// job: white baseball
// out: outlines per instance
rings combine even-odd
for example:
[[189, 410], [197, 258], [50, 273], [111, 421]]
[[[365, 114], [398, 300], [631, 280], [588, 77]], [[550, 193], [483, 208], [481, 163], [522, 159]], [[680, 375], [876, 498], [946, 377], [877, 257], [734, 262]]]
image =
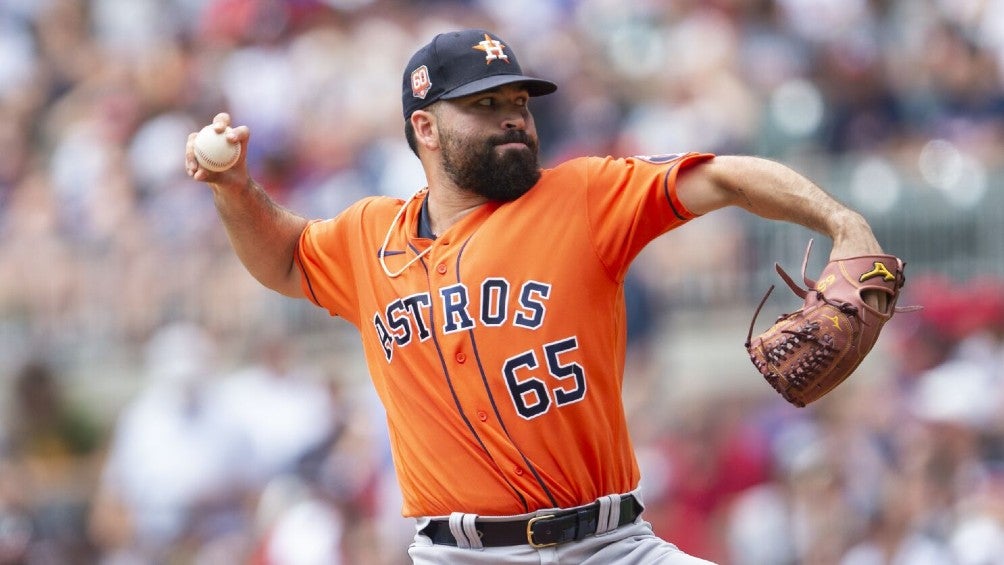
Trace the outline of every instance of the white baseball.
[[198, 132], [194, 142], [194, 150], [197, 160], [202, 168], [215, 172], [225, 171], [234, 165], [240, 157], [241, 147], [239, 143], [234, 143], [227, 140], [224, 133], [218, 133], [212, 125], [207, 125]]

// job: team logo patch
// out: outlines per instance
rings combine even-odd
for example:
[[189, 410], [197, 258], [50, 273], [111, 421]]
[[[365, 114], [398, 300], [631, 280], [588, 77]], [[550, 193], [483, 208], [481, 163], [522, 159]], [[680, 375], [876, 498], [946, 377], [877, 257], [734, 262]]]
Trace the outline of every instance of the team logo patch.
[[504, 51], [506, 46], [499, 41], [492, 38], [488, 34], [484, 34], [484, 40], [473, 46], [473, 49], [485, 52], [486, 66], [497, 60], [502, 60], [509, 64], [509, 57]]
[[411, 80], [413, 95], [416, 98], [425, 99], [432, 85], [427, 66], [423, 65], [414, 70], [411, 74]]
[[653, 164], [664, 164], [677, 159], [683, 155], [683, 153], [676, 153], [672, 154], [644, 155], [638, 155], [633, 158]]

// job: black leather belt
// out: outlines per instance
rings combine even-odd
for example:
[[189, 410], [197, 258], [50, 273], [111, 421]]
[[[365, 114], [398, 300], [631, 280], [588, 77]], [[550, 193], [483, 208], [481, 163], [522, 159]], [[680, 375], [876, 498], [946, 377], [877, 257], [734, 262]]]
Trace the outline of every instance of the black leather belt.
[[[577, 541], [596, 533], [600, 504], [596, 502], [576, 509], [563, 510], [526, 519], [507, 521], [491, 521], [475, 520], [475, 527], [481, 539], [481, 544], [486, 547], [510, 546], [528, 544], [536, 548], [547, 547], [571, 541]], [[457, 541], [450, 529], [449, 521], [444, 519], [436, 519], [419, 532], [430, 538], [434, 544], [457, 546]], [[643, 510], [633, 495], [623, 495], [620, 504], [620, 515], [617, 527], [634, 522]]]

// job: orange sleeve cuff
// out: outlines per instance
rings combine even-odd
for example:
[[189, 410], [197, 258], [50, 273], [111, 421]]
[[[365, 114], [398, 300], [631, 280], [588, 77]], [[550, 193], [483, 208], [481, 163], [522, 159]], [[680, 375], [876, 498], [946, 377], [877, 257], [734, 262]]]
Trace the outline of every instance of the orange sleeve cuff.
[[677, 163], [667, 172], [664, 185], [667, 199], [676, 217], [682, 221], [687, 221], [699, 215], [692, 212], [679, 200], [676, 189], [677, 178], [681, 170], [688, 166], [709, 160], [715, 157], [715, 154], [705, 153], [689, 153], [679, 159]]

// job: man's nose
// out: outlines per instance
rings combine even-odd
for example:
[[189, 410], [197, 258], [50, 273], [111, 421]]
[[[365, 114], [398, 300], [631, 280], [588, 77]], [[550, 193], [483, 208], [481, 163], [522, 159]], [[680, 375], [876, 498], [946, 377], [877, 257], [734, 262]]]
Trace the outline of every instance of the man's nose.
[[507, 112], [502, 124], [504, 129], [516, 129], [525, 130], [527, 125], [527, 117], [525, 109], [514, 109], [514, 110]]

